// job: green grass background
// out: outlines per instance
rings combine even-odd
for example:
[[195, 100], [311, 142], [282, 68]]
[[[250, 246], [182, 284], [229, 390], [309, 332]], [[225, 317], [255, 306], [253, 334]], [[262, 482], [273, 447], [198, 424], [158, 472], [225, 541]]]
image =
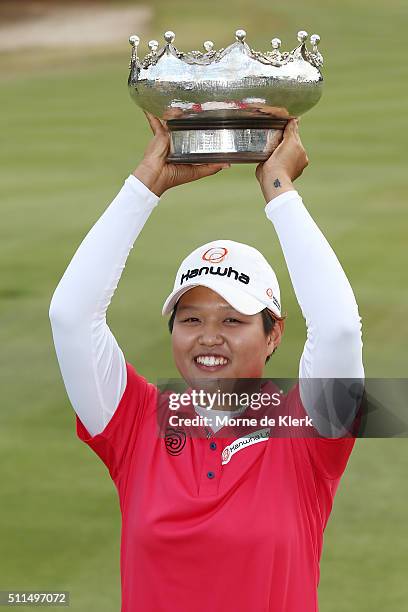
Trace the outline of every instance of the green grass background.
[[[0, 55], [1, 134], [0, 303], [0, 475], [0, 589], [70, 589], [73, 611], [118, 611], [120, 599], [119, 552], [120, 514], [115, 491], [104, 466], [75, 436], [74, 414], [64, 390], [53, 347], [48, 316], [50, 297], [80, 241], [121, 187], [122, 182], [139, 161], [151, 135], [143, 115], [130, 101], [126, 88], [129, 48], [125, 40], [122, 47], [111, 50], [25, 51]], [[282, 38], [284, 49], [295, 45], [297, 29], [320, 32], [325, 60], [325, 92], [319, 106], [302, 119], [301, 134], [311, 162], [296, 187], [337, 253], [351, 281], [363, 319], [365, 368], [369, 377], [406, 377], [407, 353], [406, 212], [406, 29], [408, 6], [404, 0], [318, 0], [281, 2], [184, 2], [151, 1], [155, 16], [143, 43], [173, 28], [180, 49], [198, 48], [204, 39], [213, 39], [218, 47], [231, 43], [237, 26], [246, 28], [250, 45], [264, 49], [275, 34]], [[237, 165], [211, 178], [169, 191], [152, 215], [133, 251], [109, 311], [109, 322], [128, 359], [150, 380], [177, 375], [171, 357], [169, 336], [160, 309], [180, 260], [194, 247], [213, 238], [231, 238], [257, 246], [275, 266], [288, 318], [283, 344], [268, 366], [267, 376], [295, 376], [306, 332], [273, 229], [264, 216], [264, 203], [254, 175], [255, 166]], [[326, 533], [319, 592], [322, 612], [404, 612], [407, 608], [407, 440], [358, 440], [338, 493]]]

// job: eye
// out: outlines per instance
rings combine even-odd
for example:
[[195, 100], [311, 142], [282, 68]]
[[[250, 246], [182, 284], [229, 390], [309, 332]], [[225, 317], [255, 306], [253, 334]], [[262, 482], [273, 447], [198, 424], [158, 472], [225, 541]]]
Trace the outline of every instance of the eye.
[[194, 323], [199, 322], [199, 319], [195, 317], [188, 317], [179, 321], [182, 323]]
[[230, 323], [241, 323], [241, 321], [233, 317], [229, 317], [225, 319], [225, 322]]

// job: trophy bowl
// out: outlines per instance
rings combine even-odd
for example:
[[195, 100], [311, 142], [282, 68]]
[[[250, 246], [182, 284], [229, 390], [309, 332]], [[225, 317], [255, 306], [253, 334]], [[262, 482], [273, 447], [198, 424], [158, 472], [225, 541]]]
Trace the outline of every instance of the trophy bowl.
[[293, 117], [298, 117], [316, 105], [322, 94], [323, 78], [320, 69], [324, 61], [318, 49], [320, 38], [317, 34], [310, 37], [311, 51], [306, 48], [307, 32], [301, 30], [297, 36], [299, 44], [290, 52], [282, 52], [280, 38], [271, 39], [272, 50], [265, 52], [255, 51], [245, 42], [246, 32], [241, 29], [235, 32], [236, 43], [215, 51], [213, 41], [204, 41], [204, 51], [181, 52], [174, 46], [175, 34], [169, 30], [164, 35], [165, 43], [160, 49], [157, 40], [148, 41], [149, 53], [142, 59], [138, 58], [139, 36], [133, 35], [129, 39], [132, 48], [128, 86], [131, 97], [138, 106], [165, 121], [170, 132], [170, 151], [167, 161], [174, 163], [208, 163], [219, 162], [246, 163], [265, 161], [279, 144], [287, 121]]

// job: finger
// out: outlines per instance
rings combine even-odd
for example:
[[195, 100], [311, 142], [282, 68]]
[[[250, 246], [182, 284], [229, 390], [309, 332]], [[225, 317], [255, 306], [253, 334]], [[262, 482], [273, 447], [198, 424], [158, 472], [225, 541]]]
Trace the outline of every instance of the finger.
[[295, 118], [294, 120], [294, 124], [293, 128], [295, 133], [298, 134], [299, 134], [299, 124], [300, 118]]
[[298, 126], [296, 119], [290, 119], [286, 127], [283, 135], [283, 139], [286, 143], [289, 141], [295, 142], [296, 141], [300, 141], [299, 131]]
[[229, 168], [231, 164], [225, 163], [219, 163], [217, 164], [200, 164], [192, 166], [191, 167], [193, 171], [194, 176], [196, 179], [201, 178], [212, 175], [221, 170]]
[[164, 129], [159, 119], [149, 112], [148, 111], [144, 111], [145, 114], [148, 120], [150, 126], [154, 135], [164, 132]]
[[169, 127], [168, 129], [167, 121], [165, 120], [161, 120], [160, 118], [160, 121], [164, 130], [167, 132], [169, 132]]
[[146, 111], [143, 110], [144, 113], [151, 129], [151, 130], [154, 135], [154, 131], [150, 118], [150, 114]]
[[165, 126], [164, 126], [162, 121], [157, 117], [153, 115], [151, 115], [151, 119], [156, 130], [156, 134], [158, 132], [164, 134], [166, 131]]
[[218, 163], [199, 164], [195, 166], [202, 170], [206, 170], [213, 171], [222, 169], [226, 169], [231, 167], [231, 163], [225, 162], [220, 162]]
[[258, 163], [255, 169], [255, 175], [258, 180], [262, 172], [263, 167], [265, 162], [262, 162]]
[[299, 129], [299, 124], [300, 118], [296, 118], [294, 122], [293, 133], [293, 137], [297, 143], [299, 145], [303, 146], [301, 142], [300, 134]]
[[169, 137], [167, 133], [160, 133], [155, 134], [155, 137], [150, 144], [150, 148], [149, 150], [151, 155], [164, 161], [167, 156], [169, 152], [170, 146], [170, 141]]
[[285, 128], [284, 133], [284, 138], [287, 137], [292, 137], [296, 134], [297, 130], [297, 123], [295, 118], [291, 118], [288, 122]]

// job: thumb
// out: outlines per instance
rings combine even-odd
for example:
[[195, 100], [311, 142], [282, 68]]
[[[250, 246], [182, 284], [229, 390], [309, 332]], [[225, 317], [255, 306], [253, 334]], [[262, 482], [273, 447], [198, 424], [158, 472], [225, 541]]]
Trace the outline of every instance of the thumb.
[[284, 133], [284, 138], [288, 139], [296, 137], [297, 134], [298, 136], [298, 120], [295, 118], [291, 118], [288, 122], [285, 128]]
[[150, 154], [154, 157], [163, 160], [165, 159], [168, 153], [170, 145], [170, 141], [169, 136], [166, 132], [157, 132], [153, 138], [150, 145]]
[[260, 180], [262, 172], [264, 165], [265, 162], [261, 162], [259, 163], [258, 163], [255, 170], [255, 174], [258, 181]]

